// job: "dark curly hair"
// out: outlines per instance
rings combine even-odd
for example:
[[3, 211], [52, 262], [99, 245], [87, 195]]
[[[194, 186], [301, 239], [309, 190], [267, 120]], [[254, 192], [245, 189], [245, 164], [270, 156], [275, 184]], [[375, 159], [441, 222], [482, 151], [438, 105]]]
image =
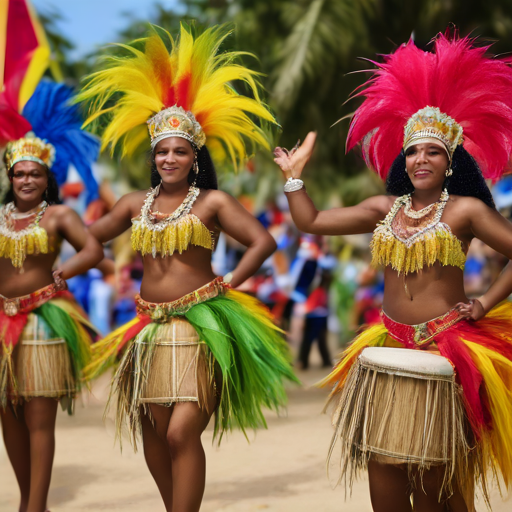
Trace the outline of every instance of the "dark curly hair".
[[[203, 189], [218, 189], [217, 177], [214, 165], [209, 152], [205, 145], [197, 153], [197, 157], [199, 169], [199, 173], [197, 176], [196, 187]], [[161, 182], [161, 178], [157, 170], [154, 158], [153, 151], [150, 155], [151, 175], [151, 187], [156, 187]], [[196, 176], [192, 167], [188, 176], [188, 183], [192, 184]]]
[[[42, 198], [44, 200], [50, 205], [55, 204], [61, 204], [61, 201], [59, 197], [59, 188], [54, 174], [48, 167], [44, 166], [47, 171], [48, 179], [48, 184]], [[15, 201], [15, 197], [14, 195], [12, 181], [11, 182], [10, 187], [4, 198], [3, 203], [4, 204]], [[13, 177], [13, 167], [8, 171], [8, 176], [11, 181]]]
[[[449, 194], [464, 196], [470, 196], [478, 198], [488, 206], [494, 209], [496, 208], [490, 191], [484, 179], [481, 171], [477, 163], [471, 155], [460, 144], [454, 151], [451, 167], [454, 173], [451, 177], [447, 177], [444, 184]], [[393, 163], [387, 177], [386, 184], [386, 190], [388, 194], [393, 195], [400, 196], [414, 192], [414, 187], [406, 171], [406, 157], [403, 149]]]

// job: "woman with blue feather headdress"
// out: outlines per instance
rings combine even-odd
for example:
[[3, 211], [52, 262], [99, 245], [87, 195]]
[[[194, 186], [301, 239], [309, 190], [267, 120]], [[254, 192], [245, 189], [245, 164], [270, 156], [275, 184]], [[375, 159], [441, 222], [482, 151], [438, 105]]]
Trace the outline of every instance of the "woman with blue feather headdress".
[[[32, 130], [22, 138], [7, 143], [4, 156], [10, 187], [0, 211], [0, 353], [0, 414], [5, 444], [20, 488], [20, 511], [46, 511], [55, 444], [54, 433], [58, 402], [72, 414], [74, 399], [83, 381], [82, 370], [89, 362], [93, 328], [67, 288], [66, 280], [98, 264], [103, 257], [102, 247], [87, 231], [77, 213], [59, 202], [59, 186], [65, 182], [69, 168], [73, 165], [81, 176], [87, 189], [88, 202], [98, 197], [98, 188], [90, 169], [98, 154], [99, 144], [95, 137], [81, 130], [82, 121], [78, 107], [69, 102], [74, 91], [65, 85], [42, 80], [22, 112], [24, 127], [28, 123]], [[67, 240], [78, 252], [54, 270], [62, 240]], [[0, 122], [9, 123], [0, 113]]]

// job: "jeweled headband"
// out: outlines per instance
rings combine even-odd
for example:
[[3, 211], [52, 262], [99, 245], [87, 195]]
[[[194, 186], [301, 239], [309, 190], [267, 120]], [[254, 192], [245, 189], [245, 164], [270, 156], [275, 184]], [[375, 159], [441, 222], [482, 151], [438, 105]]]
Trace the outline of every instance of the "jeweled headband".
[[53, 145], [44, 140], [37, 137], [32, 137], [28, 136], [7, 144], [5, 156], [7, 172], [18, 162], [23, 161], [31, 161], [39, 163], [51, 169], [55, 159], [55, 149]]
[[154, 149], [157, 143], [165, 138], [172, 137], [180, 137], [187, 140], [199, 150], [205, 144], [206, 136], [201, 126], [197, 121], [194, 115], [190, 111], [186, 111], [181, 107], [175, 105], [159, 112], [148, 120], [148, 127], [151, 139], [151, 148]]
[[436, 139], [441, 141], [451, 160], [451, 158], [456, 147], [463, 142], [463, 129], [453, 118], [442, 112], [436, 107], [427, 106], [414, 114], [408, 121], [404, 128], [404, 135], [403, 148], [405, 152], [410, 146], [424, 142], [426, 142], [430, 139]]

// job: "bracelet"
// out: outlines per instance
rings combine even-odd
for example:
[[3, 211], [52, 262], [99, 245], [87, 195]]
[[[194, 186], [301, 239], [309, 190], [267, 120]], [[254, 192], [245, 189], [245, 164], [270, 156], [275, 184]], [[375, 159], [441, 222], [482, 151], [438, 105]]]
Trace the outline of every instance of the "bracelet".
[[293, 178], [288, 178], [284, 186], [284, 191], [287, 192], [294, 192], [299, 190], [303, 188], [304, 187], [304, 183], [302, 180]]
[[232, 272], [228, 272], [223, 278], [223, 282], [226, 284], [230, 284], [232, 280], [233, 276]]

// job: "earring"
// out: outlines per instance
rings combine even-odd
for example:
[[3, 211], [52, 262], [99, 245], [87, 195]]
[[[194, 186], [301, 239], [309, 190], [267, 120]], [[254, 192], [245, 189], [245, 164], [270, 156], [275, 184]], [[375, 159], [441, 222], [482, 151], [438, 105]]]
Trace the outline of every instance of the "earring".
[[195, 176], [192, 185], [194, 188], [196, 185], [197, 179], [199, 172], [199, 167], [197, 157], [197, 153], [195, 153], [195, 156], [193, 165], [193, 169]]
[[451, 177], [453, 175], [453, 171], [451, 168], [451, 167], [446, 170], [445, 175], [447, 177]]

